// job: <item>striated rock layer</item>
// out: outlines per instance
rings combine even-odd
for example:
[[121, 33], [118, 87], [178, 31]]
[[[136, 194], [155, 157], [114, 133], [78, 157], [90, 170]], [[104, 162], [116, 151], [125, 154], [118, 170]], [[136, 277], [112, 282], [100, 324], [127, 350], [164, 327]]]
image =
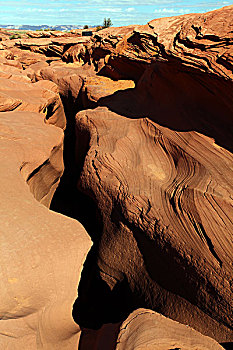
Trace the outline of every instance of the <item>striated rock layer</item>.
[[233, 6], [203, 14], [194, 14], [176, 17], [164, 18], [152, 21], [147, 26], [126, 27], [123, 33], [117, 27], [109, 33], [105, 30], [96, 34], [93, 39], [92, 45], [88, 44], [87, 48], [89, 52], [90, 60], [100, 75], [104, 75], [114, 79], [133, 79], [137, 84], [135, 90], [122, 93], [116, 93], [111, 99], [103, 98], [100, 104], [107, 106], [113, 111], [122, 115], [132, 117], [136, 116], [145, 117], [149, 116], [154, 121], [173, 130], [186, 131], [195, 130], [215, 139], [218, 144], [232, 151], [232, 116], [233, 112], [232, 65], [233, 46], [232, 41], [232, 20]]
[[218, 10], [202, 14], [193, 14], [181, 16], [157, 19], [153, 20], [146, 25], [142, 26], [115, 28], [98, 32], [92, 40], [92, 45], [88, 44], [89, 51], [92, 62], [98, 69], [109, 74], [137, 78], [136, 71], [140, 76], [140, 71], [143, 71], [148, 65], [158, 61], [165, 62], [176, 60], [187, 66], [192, 67], [204, 72], [213, 73], [222, 77], [232, 77], [232, 5]]
[[232, 155], [215, 144], [213, 140], [196, 132], [176, 132], [160, 126], [147, 118], [134, 120], [119, 115], [99, 107], [94, 110], [83, 111], [77, 114], [77, 152], [78, 160], [84, 159], [84, 164], [78, 185], [80, 189], [92, 197], [98, 206], [103, 226], [101, 237], [95, 239], [99, 240], [98, 246], [97, 261], [101, 278], [112, 290], [126, 281], [132, 292], [134, 303], [144, 305], [183, 323], [188, 324], [198, 330], [219, 340], [224, 340], [232, 337], [232, 255], [231, 243], [233, 226], [230, 218], [232, 207], [232, 182]]
[[210, 338], [202, 335], [189, 327], [170, 320], [152, 311], [143, 309], [139, 309], [134, 312], [125, 320], [121, 326], [117, 342], [116, 350], [145, 350], [143, 349], [152, 350], [157, 350], [178, 349], [189, 350], [193, 349], [204, 350], [210, 349], [214, 350], [223, 349], [219, 344]]

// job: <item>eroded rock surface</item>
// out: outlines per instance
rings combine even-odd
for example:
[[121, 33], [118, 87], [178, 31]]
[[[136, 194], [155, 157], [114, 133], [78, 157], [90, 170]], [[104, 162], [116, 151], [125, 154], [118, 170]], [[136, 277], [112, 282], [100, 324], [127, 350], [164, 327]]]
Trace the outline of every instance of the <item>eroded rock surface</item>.
[[[99, 238], [97, 260], [100, 275], [111, 290], [126, 280], [136, 300], [136, 304], [141, 304], [158, 311], [167, 316], [189, 325], [202, 332], [221, 340], [232, 336], [232, 291], [231, 286], [232, 270], [231, 247], [232, 223], [229, 219], [232, 202], [231, 196], [232, 154], [216, 145], [213, 140], [196, 132], [176, 132], [160, 126], [147, 118], [131, 119], [116, 114], [105, 108], [98, 108], [94, 110], [83, 111], [77, 114], [77, 156], [85, 159], [83, 168], [78, 185], [81, 190], [92, 196], [98, 205], [103, 226], [102, 234]], [[87, 154], [80, 155], [80, 150], [88, 150]]]
[[[107, 345], [112, 323], [119, 323], [138, 307], [150, 308], [221, 342], [233, 342], [232, 307], [232, 118], [233, 113], [232, 64], [232, 27], [233, 5], [207, 14], [195, 14], [154, 20], [146, 25], [104, 29], [96, 33], [93, 38], [81, 38], [79, 33], [64, 34], [59, 33], [33, 34], [28, 38], [9, 40], [9, 33], [1, 33], [0, 52], [0, 89], [2, 160], [1, 181], [4, 205], [1, 209], [2, 229], [2, 252], [0, 257], [3, 268], [0, 332], [0, 343], [3, 348], [9, 345], [11, 349], [76, 349], [81, 325], [84, 330], [79, 346], [81, 350], [89, 349], [96, 344], [89, 336], [102, 334], [101, 346]], [[192, 347], [194, 337], [201, 344], [200, 348], [219, 348], [217, 344], [187, 328], [150, 311], [141, 316], [137, 312], [127, 319], [133, 322], [129, 332], [122, 326], [117, 347], [128, 349], [144, 346], [162, 349], [160, 341], [163, 334], [167, 345], [173, 347], [165, 330], [171, 327], [178, 348]], [[91, 244], [86, 232], [78, 222], [48, 210], [51, 200], [53, 209], [81, 220], [95, 244], [85, 258]], [[154, 318], [165, 321], [165, 328], [158, 328], [157, 338], [145, 333], [146, 324], [153, 330]], [[63, 130], [66, 126], [64, 147], [65, 171], [60, 183], [62, 172]], [[78, 295], [73, 311], [76, 327], [70, 315], [78, 286]], [[76, 147], [75, 142], [75, 116], [76, 112]], [[144, 327], [139, 320], [146, 318]], [[85, 259], [81, 281], [80, 273]]]
[[17, 110], [24, 111], [38, 112], [43, 114], [45, 120], [52, 124], [64, 129], [66, 125], [66, 120], [62, 103], [58, 91], [57, 85], [56, 85], [49, 81], [40, 81], [34, 84], [31, 83], [31, 81], [23, 71], [17, 68], [2, 64], [0, 67], [0, 112]]
[[232, 5], [218, 10], [202, 14], [193, 14], [175, 17], [157, 19], [150, 22], [146, 26], [125, 27], [123, 32], [117, 28], [110, 31], [102, 31], [96, 34], [93, 39], [93, 44], [90, 48], [90, 56], [96, 66], [108, 75], [125, 77], [137, 79], [144, 68], [155, 61], [165, 62], [176, 59], [184, 64], [204, 72], [213, 73], [222, 77], [232, 77]]
[[91, 244], [88, 236], [83, 227], [76, 221], [50, 211], [43, 205], [38, 202], [48, 205], [59, 182], [63, 169], [62, 153], [63, 145], [63, 132], [59, 128], [45, 124], [40, 114], [28, 112], [3, 112], [0, 119], [1, 167], [1, 200], [3, 204], [0, 209], [1, 231], [1, 251], [0, 258], [1, 262], [0, 341], [1, 349], [75, 349], [79, 335], [79, 328], [72, 319], [72, 305], [76, 296], [76, 289], [80, 276], [84, 260]]
[[215, 350], [224, 350], [217, 342], [210, 338], [202, 335], [186, 325], [182, 325], [166, 318], [160, 314], [144, 309], [139, 309], [134, 312], [125, 320], [121, 326], [117, 342], [116, 350], [145, 350], [143, 349], [152, 350], [159, 350], [178, 349], [189, 350], [193, 349], [204, 350], [210, 349]]

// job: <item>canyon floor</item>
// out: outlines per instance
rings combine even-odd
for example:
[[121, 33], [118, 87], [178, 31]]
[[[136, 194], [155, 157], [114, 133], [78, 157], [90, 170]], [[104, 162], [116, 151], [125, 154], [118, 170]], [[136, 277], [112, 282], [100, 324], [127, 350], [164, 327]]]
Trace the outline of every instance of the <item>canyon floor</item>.
[[103, 29], [86, 38], [78, 30], [68, 33], [52, 31], [29, 32], [15, 35], [4, 29], [0, 29], [0, 191], [1, 195], [0, 216], [1, 227], [0, 244], [0, 348], [12, 350], [141, 350], [145, 349], [170, 350], [233, 349], [233, 269], [233, 180], [233, 5], [212, 12], [157, 19], [143, 25]]

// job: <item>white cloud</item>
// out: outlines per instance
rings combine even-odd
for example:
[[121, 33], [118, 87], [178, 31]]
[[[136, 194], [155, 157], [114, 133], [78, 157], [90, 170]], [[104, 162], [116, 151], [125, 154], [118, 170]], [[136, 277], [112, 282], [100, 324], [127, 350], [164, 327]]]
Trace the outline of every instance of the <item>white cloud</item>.
[[[151, 5], [162, 4], [166, 5], [167, 4], [177, 3], [181, 1], [181, 0], [148, 0], [143, 2], [143, 4], [141, 0], [118, 0], [117, 3], [118, 6], [125, 6], [129, 5], [136, 6], [144, 6]], [[87, 1], [91, 6], [91, 3], [96, 4], [109, 4], [113, 5], [113, 1], [111, 0], [95, 0], [89, 1], [91, 0]]]
[[135, 10], [135, 8], [131, 7], [132, 8], [128, 8], [127, 7], [126, 12], [134, 12]]
[[187, 8], [188, 9], [178, 8], [165, 8], [161, 9], [158, 9], [154, 10], [154, 13], [159, 14], [166, 14], [164, 13], [173, 14], [187, 14], [191, 12], [191, 10]]
[[102, 12], [117, 13], [122, 12], [122, 9], [120, 8], [103, 8], [101, 9], [98, 10]]

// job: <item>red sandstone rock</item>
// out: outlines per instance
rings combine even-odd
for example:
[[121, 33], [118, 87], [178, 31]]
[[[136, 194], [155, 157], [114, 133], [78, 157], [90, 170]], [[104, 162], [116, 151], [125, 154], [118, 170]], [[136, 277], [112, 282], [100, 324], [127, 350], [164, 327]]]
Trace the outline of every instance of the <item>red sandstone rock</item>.
[[62, 59], [66, 62], [72, 62], [70, 63], [77, 62], [83, 63], [85, 62], [89, 62], [89, 56], [88, 51], [86, 47], [87, 46], [83, 44], [88, 41], [90, 40], [86, 37], [83, 37], [82, 40], [80, 38], [80, 43], [70, 47], [69, 49], [65, 51], [62, 57]]
[[[11, 48], [3, 50], [2, 53], [6, 59], [18, 62], [25, 68], [39, 61], [45, 61], [48, 59], [43, 55], [38, 53], [22, 50], [14, 46]], [[52, 58], [51, 56], [50, 60], [54, 60], [53, 56]], [[1, 54], [1, 50], [0, 52]]]
[[225, 8], [204, 14], [194, 14], [176, 17], [164, 18], [152, 21], [146, 26], [139, 26], [122, 37], [117, 35], [109, 34], [97, 34], [90, 52], [91, 60], [99, 73], [114, 78], [125, 78], [135, 80], [137, 89], [123, 93], [116, 94], [101, 101], [101, 105], [107, 106], [114, 112], [132, 117], [136, 115], [143, 117], [149, 115], [152, 120], [164, 126], [181, 131], [194, 130], [214, 138], [218, 144], [232, 151], [232, 135], [231, 130], [233, 109], [232, 70], [231, 66], [233, 47], [231, 43], [232, 33], [232, 23], [233, 5]]
[[9, 34], [4, 31], [1, 29], [0, 30], [0, 41], [8, 40], [9, 38]]
[[[52, 30], [53, 31], [30, 31], [26, 33], [28, 37], [33, 38], [48, 38], [53, 37], [51, 38], [58, 37], [71, 37], [73, 33], [70, 33], [72, 32], [67, 33], [67, 32], [56, 31]], [[74, 33], [74, 34], [78, 34], [76, 33]]]
[[7, 59], [3, 57], [0, 57], [0, 64], [3, 65], [1, 64], [5, 65], [18, 68], [21, 69], [22, 69], [22, 64], [18, 61], [11, 59]]
[[66, 119], [64, 114], [64, 110], [60, 99], [56, 85], [48, 81], [45, 81], [42, 83], [39, 82], [34, 84], [17, 81], [10, 79], [0, 78], [1, 111], [7, 111], [16, 109], [22, 111], [27, 111], [38, 112], [42, 114], [42, 118], [48, 122], [64, 129], [66, 125]]
[[31, 38], [47, 38], [51, 37], [51, 32], [49, 31], [28, 31], [27, 34], [28, 37]]
[[[17, 112], [1, 113], [3, 119], [1, 140], [14, 158], [4, 157], [3, 167], [10, 168], [8, 181], [14, 181], [20, 163], [23, 176], [37, 200], [48, 206], [61, 176], [61, 149], [44, 127], [56, 128], [44, 124], [42, 129], [32, 120], [43, 117], [18, 111], [48, 111], [49, 122], [64, 128], [64, 113], [57, 93], [61, 94], [68, 119], [80, 109], [99, 106], [109, 107], [79, 112], [77, 116], [77, 168], [82, 170], [77, 188], [96, 203], [100, 229], [96, 228], [94, 260], [86, 276], [89, 281], [80, 283], [82, 292], [77, 301], [89, 323], [109, 322], [108, 313], [120, 320], [125, 318], [116, 311], [127, 312], [142, 306], [151, 308], [220, 341], [232, 341], [232, 194], [232, 116], [233, 112], [232, 77], [232, 6], [205, 14], [194, 14], [151, 21], [148, 25], [111, 28], [100, 31], [87, 43], [77, 37], [17, 40], [5, 40], [0, 42], [0, 82], [2, 87], [0, 99], [1, 111], [17, 109]], [[46, 349], [74, 349], [78, 337], [69, 335], [78, 332], [71, 319], [71, 306], [75, 296], [67, 296], [64, 285], [72, 281], [72, 294], [78, 279], [74, 280], [75, 253], [80, 257], [79, 243], [76, 239], [74, 222], [47, 211], [27, 197], [18, 180], [12, 186], [3, 184], [11, 193], [6, 192], [6, 209], [12, 213], [8, 227], [3, 226], [4, 244], [2, 266], [6, 266], [9, 261], [8, 252], [16, 252], [6, 275], [16, 299], [12, 298], [4, 284], [7, 303], [3, 298], [3, 333], [13, 333], [12, 347], [34, 349], [37, 334], [38, 345]], [[128, 345], [137, 348], [144, 330], [140, 326], [141, 333], [130, 336]], [[46, 250], [45, 258], [39, 269], [29, 262]], [[54, 278], [57, 286], [53, 287], [49, 276], [42, 285], [37, 283], [44, 279], [45, 274]], [[17, 202], [8, 202], [9, 198], [20, 200], [26, 197], [25, 208]], [[69, 227], [66, 241], [60, 230], [63, 225]], [[64, 324], [61, 318], [54, 324], [57, 313], [66, 319]], [[22, 252], [28, 259], [23, 260], [18, 241], [22, 243]], [[40, 232], [34, 230], [37, 220], [40, 224]], [[0, 343], [3, 348], [9, 344], [3, 338]], [[61, 59], [78, 63], [66, 65]], [[77, 278], [82, 263], [78, 259]], [[29, 78], [36, 84], [22, 83]], [[184, 334], [182, 346], [188, 345]], [[18, 285], [17, 275], [24, 276]], [[51, 304], [55, 294], [59, 301]], [[108, 302], [113, 295], [117, 303]], [[50, 251], [54, 264], [47, 258]], [[86, 255], [88, 243], [81, 252]], [[36, 142], [33, 149], [31, 142], [34, 136]], [[33, 288], [30, 295], [28, 279]], [[32, 136], [25, 138], [24, 130]], [[13, 120], [11, 130], [9, 118]], [[54, 266], [55, 274], [49, 270]], [[81, 67], [82, 62], [89, 63]]]
[[25, 72], [29, 78], [30, 78], [32, 82], [36, 82], [36, 81], [40, 80], [40, 70], [44, 68], [49, 67], [49, 64], [45, 61], [39, 61], [29, 66], [25, 71]]
[[91, 196], [97, 204], [102, 219], [103, 229], [98, 245], [97, 262], [101, 278], [112, 290], [126, 279], [137, 304], [144, 303], [147, 307], [157, 310], [161, 313], [184, 324], [188, 324], [202, 333], [223, 341], [232, 340], [232, 292], [231, 288], [232, 272], [232, 251], [230, 241], [233, 228], [230, 218], [231, 202], [232, 154], [215, 144], [213, 140], [197, 132], [179, 132], [170, 130], [155, 123], [147, 118], [132, 119], [121, 116], [109, 111], [105, 107], [92, 110], [83, 111], [77, 114], [77, 160], [85, 159], [79, 183], [79, 189]]
[[71, 46], [75, 45], [81, 42], [81, 43], [90, 39], [86, 38], [85, 39], [73, 36], [69, 36], [71, 37], [61, 37], [51, 38], [53, 37], [45, 38], [33, 38], [21, 40], [16, 41], [17, 48], [18, 47], [25, 50], [29, 50], [40, 54], [44, 54], [47, 56], [62, 56], [65, 51]]
[[182, 325], [167, 318], [166, 318], [159, 314], [149, 310], [141, 309], [135, 311], [125, 320], [121, 326], [117, 342], [116, 350], [159, 350], [176, 349], [189, 350], [193, 349], [204, 350], [210, 349], [215, 350], [224, 350], [217, 342], [210, 338], [202, 335], [188, 326]]
[[102, 72], [113, 77], [124, 77], [138, 79], [148, 63], [179, 60], [178, 61], [187, 66], [196, 68], [200, 71], [211, 73], [228, 78], [232, 78], [232, 68], [231, 64], [232, 50], [232, 16], [233, 6], [229, 6], [224, 8], [203, 14], [196, 14], [174, 17], [157, 19], [150, 22], [145, 26], [138, 26], [130, 30], [125, 29], [125, 35], [119, 35], [117, 28], [110, 31], [106, 30], [96, 34], [94, 38], [93, 44], [90, 49], [90, 55], [95, 65], [99, 70], [105, 68]]
[[119, 91], [123, 91], [129, 89], [133, 89], [135, 86], [134, 82], [130, 80], [122, 80], [114, 81], [106, 77], [98, 76], [85, 77], [82, 89], [82, 98], [84, 109], [97, 107], [101, 102], [100, 100], [108, 96], [112, 96], [115, 92]]
[[82, 67], [76, 64], [63, 66], [65, 65], [52, 66], [52, 68], [47, 68], [41, 69], [38, 74], [38, 78], [48, 80], [52, 81], [58, 85], [60, 95], [66, 99], [70, 98], [69, 101], [70, 107], [71, 104], [76, 102], [82, 87], [85, 77], [92, 76], [94, 75], [93, 67], [87, 65]]
[[76, 221], [50, 211], [43, 205], [38, 203], [37, 200], [48, 206], [59, 181], [63, 168], [62, 154], [63, 142], [63, 134], [62, 130], [53, 126], [44, 124], [40, 114], [28, 112], [8, 112], [1, 113], [0, 124], [0, 156], [1, 160], [0, 177], [1, 206], [0, 210], [1, 232], [0, 259], [1, 266], [0, 279], [1, 298], [0, 303], [0, 349], [7, 349], [63, 349], [70, 350], [76, 348], [79, 336], [79, 328], [72, 319], [72, 305], [74, 301], [83, 263], [91, 244], [90, 240], [83, 227]]
[[8, 39], [8, 40], [1, 41], [0, 44], [0, 50], [4, 50], [8, 49], [13, 48], [18, 41], [18, 39], [11, 39], [13, 40]]
[[23, 70], [13, 66], [11, 66], [7, 64], [1, 64], [0, 62], [0, 73], [1, 77], [5, 77], [8, 79], [25, 82], [30, 82], [30, 79]]

